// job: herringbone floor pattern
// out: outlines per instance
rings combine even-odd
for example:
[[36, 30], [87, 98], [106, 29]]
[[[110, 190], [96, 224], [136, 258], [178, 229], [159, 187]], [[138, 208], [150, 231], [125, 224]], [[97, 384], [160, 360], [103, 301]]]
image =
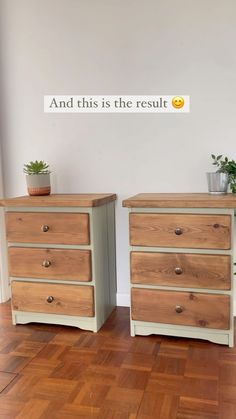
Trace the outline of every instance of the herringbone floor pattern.
[[0, 304], [0, 419], [62, 419], [83, 418], [118, 419], [236, 419], [236, 348], [230, 348], [198, 340], [156, 336], [145, 337], [137, 336], [133, 339], [129, 334], [129, 310], [125, 308], [117, 308], [100, 331], [96, 334], [69, 327], [36, 324], [15, 326], [11, 325], [10, 303]]

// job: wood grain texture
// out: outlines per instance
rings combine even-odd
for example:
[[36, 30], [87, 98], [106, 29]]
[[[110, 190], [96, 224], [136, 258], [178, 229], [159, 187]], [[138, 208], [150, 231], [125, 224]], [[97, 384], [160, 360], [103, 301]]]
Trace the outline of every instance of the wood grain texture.
[[[231, 245], [231, 219], [229, 215], [187, 214], [166, 214], [144, 213], [130, 213], [129, 221], [130, 223], [130, 244], [136, 246], [145, 246], [178, 247], [213, 249], [230, 249]], [[176, 229], [181, 229], [181, 234], [176, 235]]]
[[[135, 320], [182, 325], [210, 328], [225, 329], [229, 329], [229, 319], [230, 301], [228, 295], [207, 294], [191, 292], [181, 292], [157, 290], [136, 288], [131, 288], [131, 315], [133, 320]], [[176, 313], [176, 306], [182, 307], [182, 312]]]
[[14, 277], [37, 278], [53, 279], [58, 280], [85, 281], [83, 282], [91, 281], [92, 277], [91, 266], [91, 250], [55, 249], [29, 248], [13, 247], [9, 247], [8, 251], [9, 269], [9, 274]]
[[[10, 242], [35, 243], [62, 244], [72, 244], [85, 245], [90, 243], [89, 224], [89, 214], [85, 213], [45, 213], [9, 212], [6, 215], [6, 222], [7, 240]], [[45, 233], [42, 229], [42, 226], [47, 226], [50, 228]]]
[[127, 199], [123, 201], [123, 206], [133, 208], [236, 208], [236, 196], [232, 194], [218, 195], [211, 195], [207, 193], [141, 193]]
[[1, 200], [0, 202], [0, 206], [4, 206], [13, 207], [17, 206], [38, 207], [93, 207], [103, 205], [113, 201], [117, 198], [116, 194], [112, 194], [110, 193], [106, 194], [102, 194], [95, 193], [97, 194], [52, 194], [48, 196], [23, 196]]
[[60, 419], [64, 418], [133, 419], [235, 419], [236, 410], [235, 383], [236, 348], [230, 348], [194, 339], [178, 338], [158, 336], [137, 336], [133, 338], [129, 336], [129, 308], [117, 307], [100, 331], [96, 334], [70, 327], [36, 324], [12, 326], [10, 303], [0, 304], [0, 368], [4, 375], [0, 376], [0, 380], [3, 384], [0, 394], [0, 417], [7, 419]]
[[14, 380], [16, 376], [16, 374], [8, 372], [4, 372], [0, 371], [0, 394], [10, 383], [10, 382]]
[[30, 418], [39, 419], [43, 416], [42, 415], [47, 409], [49, 406], [50, 402], [49, 400], [35, 399], [32, 399], [25, 403], [24, 407], [22, 408], [20, 412], [16, 417], [16, 419], [25, 419]]
[[[43, 283], [21, 282], [12, 281], [12, 306], [13, 310], [17, 310], [29, 312], [72, 315], [79, 316], [92, 317], [94, 314], [93, 286], [66, 285]], [[50, 303], [46, 301], [49, 296], [53, 296], [53, 301]]]
[[184, 254], [182, 253], [169, 253], [147, 252], [134, 252], [130, 254], [131, 279], [131, 283], [170, 286], [228, 290], [231, 286], [231, 257], [227, 255]]

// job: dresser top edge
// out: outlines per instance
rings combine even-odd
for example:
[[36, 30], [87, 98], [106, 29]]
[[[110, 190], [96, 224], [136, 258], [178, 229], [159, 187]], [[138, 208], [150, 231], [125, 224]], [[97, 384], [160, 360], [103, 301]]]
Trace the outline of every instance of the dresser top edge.
[[208, 193], [141, 193], [126, 199], [122, 203], [123, 207], [134, 208], [232, 208], [236, 209], [236, 196], [230, 193], [222, 195], [212, 195]]
[[4, 199], [0, 200], [0, 206], [7, 207], [19, 207], [23, 206], [34, 207], [90, 207], [95, 207], [103, 205], [116, 200], [118, 195], [109, 193], [108, 194], [100, 193], [92, 193], [90, 194], [53, 194], [45, 196], [22, 196]]

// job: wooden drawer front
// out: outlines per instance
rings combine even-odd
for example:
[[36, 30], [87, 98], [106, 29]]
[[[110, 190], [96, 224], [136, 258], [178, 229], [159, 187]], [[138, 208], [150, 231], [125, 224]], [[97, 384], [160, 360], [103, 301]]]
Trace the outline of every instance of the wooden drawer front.
[[168, 286], [216, 289], [226, 290], [231, 288], [231, 257], [227, 255], [215, 255], [193, 254], [169, 253], [141, 252], [131, 252], [131, 282], [139, 284], [164, 285]]
[[229, 309], [230, 303], [228, 295], [222, 295], [184, 292], [164, 291], [136, 288], [132, 288], [131, 295], [132, 319], [135, 320], [182, 325], [222, 329], [229, 329]]
[[77, 316], [92, 317], [94, 314], [94, 306], [93, 287], [91, 286], [70, 285], [22, 282], [12, 281], [12, 309], [21, 311], [68, 315]]
[[224, 249], [230, 249], [231, 246], [230, 233], [231, 224], [230, 215], [216, 215], [174, 214], [135, 213], [134, 213], [130, 213], [130, 244], [138, 246], [182, 247], [195, 248]]
[[8, 212], [6, 215], [6, 219], [7, 239], [11, 242], [19, 242], [61, 244], [80, 244], [85, 245], [90, 243], [89, 232], [89, 214], [83, 213], [44, 213]]
[[86, 281], [91, 281], [91, 254], [90, 250], [53, 249], [29, 248], [11, 247], [9, 249], [9, 270], [10, 276], [32, 278], [41, 278], [67, 280]]

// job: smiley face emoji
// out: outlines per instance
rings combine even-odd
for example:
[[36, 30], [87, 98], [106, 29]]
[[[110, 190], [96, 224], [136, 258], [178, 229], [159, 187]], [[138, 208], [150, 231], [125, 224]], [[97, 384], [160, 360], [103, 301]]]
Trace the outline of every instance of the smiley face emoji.
[[173, 96], [172, 102], [172, 106], [177, 109], [179, 109], [183, 107], [184, 105], [184, 98], [180, 96], [175, 96], [174, 98]]

